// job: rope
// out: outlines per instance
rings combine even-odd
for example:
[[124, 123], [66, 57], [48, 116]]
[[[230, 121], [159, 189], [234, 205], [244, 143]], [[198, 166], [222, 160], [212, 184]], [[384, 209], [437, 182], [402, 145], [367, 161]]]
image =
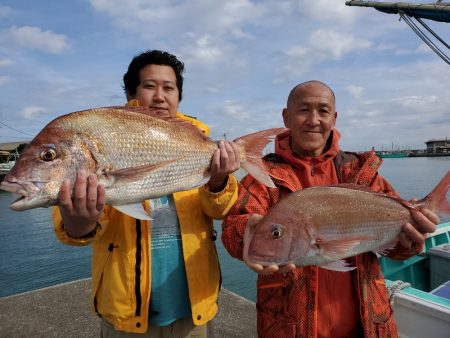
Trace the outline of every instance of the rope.
[[450, 46], [437, 34], [424, 22], [419, 18], [417, 16], [416, 20], [420, 23], [421, 23], [423, 27], [424, 27], [440, 42], [446, 47], [449, 49], [450, 49]]
[[394, 281], [388, 288], [388, 294], [391, 306], [394, 304], [394, 300], [397, 294], [403, 289], [407, 287], [410, 287], [411, 285], [410, 283], [401, 281], [402, 280], [396, 280], [398, 281]]
[[429, 46], [441, 59], [449, 65], [450, 65], [450, 58], [435, 45], [420, 29], [413, 21], [413, 20], [406, 15], [405, 12], [401, 11], [400, 10], [399, 14], [401, 17], [410, 27], [422, 40], [425, 44]]

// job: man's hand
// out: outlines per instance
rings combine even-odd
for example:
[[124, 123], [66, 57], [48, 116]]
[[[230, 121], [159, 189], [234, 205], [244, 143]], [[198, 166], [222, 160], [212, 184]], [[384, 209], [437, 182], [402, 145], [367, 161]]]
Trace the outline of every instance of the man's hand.
[[227, 182], [228, 175], [232, 173], [240, 168], [240, 154], [238, 146], [234, 142], [221, 140], [218, 145], [218, 149], [214, 153], [212, 158], [210, 171], [211, 177], [208, 183], [210, 191], [214, 192], [218, 192], [222, 190], [225, 186]]
[[[281, 274], [285, 274], [295, 269], [295, 264], [288, 264], [283, 266], [279, 266], [272, 264], [267, 266], [263, 266], [262, 264], [255, 263], [248, 261], [244, 256], [244, 261], [247, 266], [251, 269], [259, 274], [264, 275], [270, 275], [276, 273]], [[257, 224], [264, 216], [257, 214], [252, 214], [249, 218], [246, 225], [247, 228], [251, 227]], [[245, 248], [244, 251], [245, 253]]]
[[70, 180], [65, 180], [62, 185], [59, 194], [59, 200], [61, 213], [65, 229], [72, 237], [82, 237], [88, 234], [95, 229], [98, 220], [103, 210], [106, 200], [106, 196], [104, 187], [98, 184], [96, 176], [92, 174], [87, 177], [85, 170], [80, 170], [77, 175], [76, 181], [74, 187], [74, 192], [72, 197], [72, 188]]
[[436, 225], [440, 222], [439, 218], [435, 213], [428, 209], [422, 209], [421, 211], [411, 210], [411, 214], [413, 218], [413, 222], [407, 223], [403, 226], [402, 232], [399, 234], [398, 239], [401, 245], [406, 248], [410, 248], [413, 243], [423, 244], [425, 240], [428, 233], [433, 233], [436, 229]]
[[281, 266], [274, 265], [264, 266], [260, 264], [248, 262], [249, 261], [245, 261], [246, 265], [251, 269], [259, 274], [264, 275], [271, 275], [275, 273], [281, 274], [285, 274], [295, 269], [295, 264], [289, 264]]

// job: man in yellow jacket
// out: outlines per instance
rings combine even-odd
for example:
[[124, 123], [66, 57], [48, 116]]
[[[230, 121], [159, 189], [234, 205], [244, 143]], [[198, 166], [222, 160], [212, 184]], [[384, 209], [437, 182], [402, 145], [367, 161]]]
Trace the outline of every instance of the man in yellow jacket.
[[[174, 331], [181, 337], [213, 337], [211, 321], [218, 310], [217, 301], [221, 278], [212, 219], [222, 219], [237, 199], [237, 181], [230, 173], [238, 169], [240, 164], [239, 151], [233, 142], [220, 141], [211, 163], [211, 178], [206, 186], [143, 202], [144, 207], [151, 215], [153, 221], [142, 221], [131, 217], [105, 204], [105, 188], [99, 185], [95, 176], [80, 172], [74, 184], [68, 181], [63, 183], [60, 193], [60, 207], [53, 208], [53, 218], [56, 235], [62, 242], [73, 245], [93, 244], [91, 305], [93, 310], [102, 317], [102, 337], [128, 337], [136, 335], [142, 337], [174, 337]], [[154, 50], [142, 53], [133, 59], [124, 78], [124, 88], [129, 105], [139, 105], [148, 107], [156, 113], [163, 112], [180, 119], [187, 120], [205, 133], [209, 133], [208, 127], [201, 122], [178, 112], [178, 105], [182, 98], [182, 92], [184, 64], [173, 55], [166, 52]]]

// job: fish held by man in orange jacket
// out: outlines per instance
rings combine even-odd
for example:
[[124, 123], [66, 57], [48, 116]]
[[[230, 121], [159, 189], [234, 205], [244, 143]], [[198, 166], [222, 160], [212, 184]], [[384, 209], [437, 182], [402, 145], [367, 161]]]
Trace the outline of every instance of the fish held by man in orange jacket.
[[446, 196], [450, 183], [450, 170], [429, 195], [417, 202], [409, 202], [400, 198], [373, 192], [368, 188], [356, 185], [317, 186], [291, 193], [271, 208], [265, 216], [258, 221], [249, 220], [244, 236], [244, 260], [264, 265], [282, 265], [293, 263], [297, 266], [317, 265], [327, 269], [338, 271], [347, 271], [354, 268], [348, 266], [344, 259], [365, 252], [372, 251], [382, 253], [394, 247], [404, 224], [413, 221], [409, 210], [427, 208], [442, 216], [450, 216], [450, 206], [447, 201]]
[[[217, 143], [206, 136], [198, 129], [188, 122], [159, 114], [155, 115], [145, 107], [107, 107], [77, 112], [58, 117], [47, 125], [31, 142], [21, 154], [15, 165], [1, 183], [0, 189], [23, 195], [10, 205], [11, 209], [18, 211], [39, 207], [48, 207], [57, 203], [59, 190], [63, 181], [67, 178], [74, 182], [78, 170], [85, 170], [87, 174], [96, 174], [99, 181], [105, 187], [107, 203], [136, 218], [149, 219], [148, 215], [142, 215], [142, 204], [138, 203], [146, 199], [165, 195], [201, 186], [209, 180], [209, 167], [214, 152], [218, 147]], [[235, 140], [240, 150], [241, 166], [264, 184], [274, 187], [272, 180], [263, 167], [260, 154], [271, 138], [281, 132], [283, 128], [275, 128], [244, 136]]]

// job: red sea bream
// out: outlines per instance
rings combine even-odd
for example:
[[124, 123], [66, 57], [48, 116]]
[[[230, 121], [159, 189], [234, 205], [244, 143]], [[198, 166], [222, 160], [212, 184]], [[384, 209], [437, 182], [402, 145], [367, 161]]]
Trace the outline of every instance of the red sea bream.
[[[106, 189], [107, 203], [113, 205], [126, 213], [124, 205], [134, 204], [149, 198], [170, 194], [174, 192], [191, 189], [205, 184], [210, 177], [209, 168], [213, 153], [217, 148], [217, 142], [210, 139], [188, 122], [161, 115], [153, 115], [145, 108], [133, 108], [111, 107], [86, 110], [65, 115], [57, 118], [48, 124], [31, 142], [21, 154], [17, 162], [1, 184], [1, 189], [23, 195], [20, 199], [11, 204], [11, 208], [18, 211], [57, 204], [59, 190], [63, 181], [69, 178], [73, 183], [77, 172], [82, 169], [89, 174], [95, 174]], [[235, 140], [240, 149], [242, 167], [251, 173], [267, 186], [275, 186], [263, 168], [260, 158], [260, 153], [272, 137], [284, 129], [276, 128], [251, 134]]]
[[412, 221], [410, 209], [428, 208], [441, 215], [450, 215], [450, 207], [446, 199], [446, 195], [450, 182], [450, 170], [430, 194], [422, 200], [412, 203], [399, 198], [372, 192], [367, 188], [355, 185], [320, 186], [304, 189], [290, 194], [269, 209], [268, 213], [257, 223], [247, 226], [244, 237], [244, 259], [254, 263], [283, 265], [293, 263], [298, 266], [316, 265], [333, 270], [346, 271], [353, 267], [347, 267], [343, 259], [368, 251], [383, 252], [394, 246], [404, 224]]

